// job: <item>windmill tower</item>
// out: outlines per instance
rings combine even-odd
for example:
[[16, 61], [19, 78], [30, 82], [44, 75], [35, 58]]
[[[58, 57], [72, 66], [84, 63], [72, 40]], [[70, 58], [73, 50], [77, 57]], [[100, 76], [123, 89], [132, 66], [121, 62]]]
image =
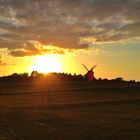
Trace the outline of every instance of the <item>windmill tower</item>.
[[94, 76], [94, 71], [93, 71], [97, 65], [93, 66], [89, 71], [88, 69], [83, 63], [84, 68], [88, 71], [87, 72], [85, 76], [87, 80], [92, 81], [96, 79]]

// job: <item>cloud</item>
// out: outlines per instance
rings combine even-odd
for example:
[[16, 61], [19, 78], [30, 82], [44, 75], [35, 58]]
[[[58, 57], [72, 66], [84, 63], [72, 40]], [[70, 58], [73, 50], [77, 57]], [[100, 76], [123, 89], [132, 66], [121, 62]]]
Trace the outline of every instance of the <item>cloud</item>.
[[39, 55], [50, 54], [64, 54], [65, 52], [65, 50], [61, 48], [54, 46], [50, 46], [52, 45], [45, 46], [36, 41], [31, 41], [27, 44], [24, 44], [24, 49], [15, 49], [10, 51], [10, 54], [15, 57], [31, 56]]
[[3, 63], [1, 56], [0, 59], [0, 66], [6, 66], [8, 64], [4, 62]]
[[[0, 48], [8, 48], [11, 55], [16, 56], [27, 56], [38, 55], [46, 53], [64, 53], [64, 49], [86, 49], [93, 44], [125, 41], [137, 39], [140, 40], [140, 23], [140, 0], [82, 0], [33, 0], [0, 0]], [[53, 46], [57, 46], [57, 50], [52, 48], [48, 49], [43, 49], [37, 48], [36, 44], [29, 43], [30, 41], [39, 42], [43, 46], [49, 46], [50, 44]]]

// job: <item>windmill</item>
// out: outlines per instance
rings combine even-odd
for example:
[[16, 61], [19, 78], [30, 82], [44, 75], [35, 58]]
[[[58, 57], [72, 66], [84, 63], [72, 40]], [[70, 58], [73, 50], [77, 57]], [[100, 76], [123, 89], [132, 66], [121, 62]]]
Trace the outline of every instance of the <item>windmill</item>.
[[96, 65], [92, 67], [91, 67], [90, 71], [83, 63], [84, 68], [88, 71], [87, 72], [85, 76], [87, 80], [88, 79], [90, 81], [91, 81], [95, 80], [94, 73], [94, 71], [93, 71], [97, 65]]

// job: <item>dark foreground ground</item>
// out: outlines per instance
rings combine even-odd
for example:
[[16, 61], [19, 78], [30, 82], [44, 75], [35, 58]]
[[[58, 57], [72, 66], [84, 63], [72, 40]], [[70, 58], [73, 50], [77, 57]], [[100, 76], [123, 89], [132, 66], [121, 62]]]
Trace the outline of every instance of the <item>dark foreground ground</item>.
[[44, 84], [40, 83], [32, 84], [7, 84], [0, 85], [0, 140], [104, 140], [140, 140], [140, 87], [135, 88], [127, 87], [122, 88], [116, 87], [110, 88], [106, 87], [96, 87], [94, 83], [82, 82], [63, 82], [57, 83], [50, 83]]

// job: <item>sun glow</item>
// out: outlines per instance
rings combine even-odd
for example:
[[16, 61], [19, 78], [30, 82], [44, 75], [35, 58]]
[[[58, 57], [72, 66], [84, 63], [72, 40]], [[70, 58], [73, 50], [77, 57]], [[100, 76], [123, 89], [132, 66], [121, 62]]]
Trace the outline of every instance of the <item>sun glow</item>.
[[35, 70], [39, 72], [45, 73], [54, 72], [62, 72], [62, 69], [61, 64], [57, 55], [56, 55], [46, 54], [48, 55], [40, 56], [36, 57], [35, 60], [34, 64], [31, 66], [31, 70]]

